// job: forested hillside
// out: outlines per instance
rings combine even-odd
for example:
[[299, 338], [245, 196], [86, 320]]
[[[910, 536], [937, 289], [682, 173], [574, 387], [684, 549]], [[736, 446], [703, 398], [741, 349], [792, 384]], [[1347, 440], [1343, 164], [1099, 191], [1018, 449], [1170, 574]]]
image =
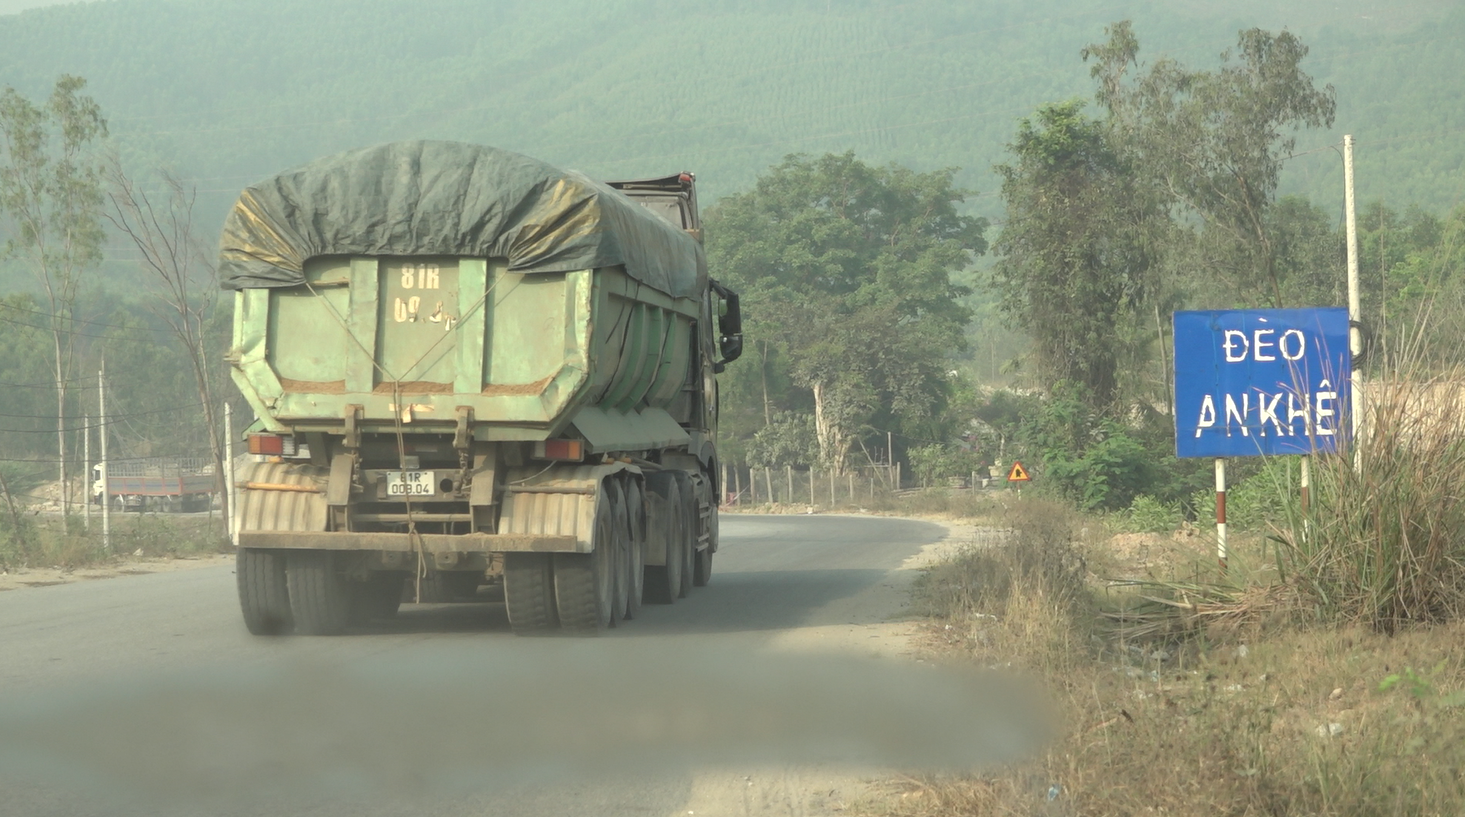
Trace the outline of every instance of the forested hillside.
[[[1465, 195], [1457, 88], [1465, 69], [1465, 11], [1433, 2], [1344, 0], [1104, 3], [1099, 0], [994, 0], [979, 6], [954, 0], [917, 0], [897, 5], [861, 0], [613, 0], [603, 1], [333, 0], [109, 0], [0, 15], [0, 85], [44, 101], [62, 73], [85, 77], [127, 172], [145, 181], [162, 167], [199, 191], [194, 221], [199, 245], [212, 245], [225, 212], [242, 187], [266, 175], [335, 151], [402, 138], [456, 139], [505, 146], [602, 178], [625, 178], [690, 168], [700, 174], [704, 207], [744, 192], [789, 153], [853, 155], [874, 168], [896, 163], [927, 179], [947, 179], [976, 194], [949, 198], [957, 212], [992, 225], [971, 250], [1000, 239], [1006, 214], [994, 165], [1008, 163], [1019, 121], [1046, 103], [1093, 97], [1094, 83], [1079, 53], [1116, 20], [1133, 19], [1143, 65], [1169, 57], [1198, 70], [1212, 69], [1243, 28], [1290, 29], [1310, 50], [1301, 69], [1337, 92], [1334, 127], [1302, 132], [1276, 191], [1288, 198], [1268, 228], [1289, 239], [1280, 260], [1316, 278], [1338, 267], [1341, 162], [1332, 147], [1345, 132], [1357, 136], [1359, 194], [1365, 208], [1366, 279], [1377, 289], [1409, 286], [1454, 227], [1440, 220]], [[197, 451], [207, 436], [195, 415], [166, 428], [153, 419], [199, 403], [131, 243], [113, 231], [102, 245], [100, 269], [85, 265], [79, 299], [64, 312], [78, 377], [64, 411], [79, 434], [95, 397], [92, 379], [104, 351], [116, 373], [113, 411], [138, 422], [114, 433], [126, 456]], [[55, 446], [48, 320], [35, 269], [19, 255], [0, 263], [4, 359], [0, 438], [6, 456], [42, 457]], [[991, 256], [943, 266], [974, 293], [961, 296], [965, 335], [955, 312], [924, 351], [923, 366], [939, 374], [954, 365], [969, 382], [989, 383], [1024, 361], [1027, 327], [1003, 321], [984, 282]], [[763, 363], [728, 375], [729, 457], [780, 411], [805, 412], [811, 398], [773, 342], [755, 345]], [[891, 375], [917, 371], [908, 365], [871, 373], [890, 382], [870, 428], [904, 434], [899, 447], [943, 438], [972, 415], [966, 385], [922, 383], [925, 418], [890, 416], [911, 391]], [[1196, 286], [1182, 287], [1124, 342], [1135, 351], [1121, 371], [1125, 393], [1161, 395], [1166, 385], [1147, 328], [1161, 309], [1232, 303], [1235, 288], [1175, 253], [1168, 262]], [[223, 343], [230, 301], [205, 311], [212, 347]]]
[[[999, 162], [1016, 120], [1045, 102], [1090, 94], [1087, 68], [1077, 56], [1113, 20], [1133, 18], [1146, 60], [1169, 54], [1190, 65], [1209, 66], [1241, 27], [1289, 28], [1312, 47], [1306, 69], [1339, 90], [1334, 132], [1309, 134], [1299, 151], [1322, 147], [1348, 131], [1360, 140], [1360, 196], [1443, 211], [1461, 196], [1458, 102], [1450, 87], [1465, 71], [1465, 12], [1426, 2], [1165, 3], [1088, 0], [996, 0], [979, 6], [957, 0], [920, 0], [899, 4], [846, 0], [609, 1], [323, 0], [304, 4], [273, 0], [117, 0], [34, 10], [0, 18], [0, 83], [40, 96], [63, 71], [82, 75], [109, 118], [115, 140], [134, 164], [167, 163], [200, 185], [204, 210], [215, 224], [239, 187], [274, 170], [349, 147], [408, 137], [452, 138], [501, 145], [602, 177], [628, 177], [686, 167], [700, 172], [708, 202], [747, 187], [758, 172], [790, 153], [852, 150], [870, 162], [896, 161], [921, 171], [960, 166], [957, 181], [983, 194], [969, 204], [980, 214], [998, 216], [992, 165]], [[1333, 206], [1342, 182], [1336, 154], [1326, 150], [1296, 159], [1283, 188]]]

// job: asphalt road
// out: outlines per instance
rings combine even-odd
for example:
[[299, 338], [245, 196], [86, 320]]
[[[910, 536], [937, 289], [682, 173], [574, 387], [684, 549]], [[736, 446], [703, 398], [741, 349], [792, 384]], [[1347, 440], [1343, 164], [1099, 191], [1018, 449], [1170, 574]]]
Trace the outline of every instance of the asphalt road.
[[[589, 647], [563, 639], [522, 639], [511, 635], [502, 604], [406, 605], [397, 620], [334, 638], [255, 638], [246, 634], [239, 617], [231, 565], [0, 593], [0, 814], [22, 817], [131, 814], [472, 815], [686, 815], [699, 772], [653, 754], [635, 757], [657, 766], [591, 768], [585, 761], [602, 753], [578, 732], [566, 739], [568, 756], [541, 750], [541, 758], [568, 757], [567, 766], [516, 764], [511, 740], [462, 744], [466, 713], [500, 706], [474, 735], [516, 722], [515, 690], [528, 679], [594, 674], [616, 655], [634, 656], [635, 665], [622, 670], [628, 690], [588, 682], [582, 687], [625, 702], [623, 712], [662, 711], [666, 699], [692, 713], [726, 713], [732, 720], [715, 728], [737, 734], [747, 714], [778, 710], [780, 681], [749, 667], [759, 654], [801, 649], [797, 634], [889, 615], [891, 611], [852, 611], [851, 601], [886, 580], [905, 560], [947, 534], [936, 524], [884, 518], [724, 515], [712, 583], [672, 606], [651, 606]], [[351, 729], [380, 722], [380, 754], [364, 760], [354, 778], [337, 763], [318, 776], [298, 769], [332, 748], [272, 741], [310, 718], [342, 707]], [[787, 775], [769, 787], [744, 777], [749, 791], [723, 804], [727, 813], [806, 813]], [[735, 679], [750, 701], [728, 703], [736, 690], [698, 698], [697, 680], [673, 680], [660, 690], [646, 666], [696, 655], [682, 671]], [[395, 714], [379, 722], [344, 691], [352, 684], [378, 692], [390, 687]], [[245, 795], [270, 775], [249, 747], [277, 757], [285, 788], [260, 785], [260, 799]], [[389, 779], [401, 757], [420, 758], [423, 767], [403, 780]], [[490, 787], [483, 785], [474, 763], [503, 770]], [[46, 725], [56, 742], [37, 749], [34, 737]], [[321, 672], [348, 679], [336, 688], [319, 680]], [[558, 661], [566, 673], [526, 669]], [[375, 743], [370, 731], [340, 741]], [[759, 758], [734, 752], [729, 757], [745, 765]], [[302, 712], [272, 702], [299, 699]], [[540, 686], [546, 696], [564, 692]]]

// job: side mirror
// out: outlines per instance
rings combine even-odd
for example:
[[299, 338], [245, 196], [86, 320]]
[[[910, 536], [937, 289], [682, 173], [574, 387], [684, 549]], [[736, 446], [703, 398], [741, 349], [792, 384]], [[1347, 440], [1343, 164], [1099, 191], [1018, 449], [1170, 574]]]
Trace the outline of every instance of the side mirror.
[[726, 364], [735, 361], [743, 352], [743, 342], [739, 295], [713, 279], [710, 284], [713, 291], [723, 302], [718, 318], [719, 350], [722, 358], [715, 366], [715, 371], [719, 373], [724, 369]]

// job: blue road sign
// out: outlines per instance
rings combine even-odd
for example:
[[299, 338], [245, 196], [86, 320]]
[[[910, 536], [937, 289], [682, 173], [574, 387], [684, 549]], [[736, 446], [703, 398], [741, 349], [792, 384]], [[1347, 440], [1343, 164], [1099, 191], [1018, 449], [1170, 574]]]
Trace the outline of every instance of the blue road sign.
[[1347, 309], [1339, 307], [1299, 309], [1184, 311], [1174, 313], [1176, 454], [1180, 457], [1229, 457], [1327, 452], [1337, 451], [1339, 438], [1345, 435], [1351, 365]]

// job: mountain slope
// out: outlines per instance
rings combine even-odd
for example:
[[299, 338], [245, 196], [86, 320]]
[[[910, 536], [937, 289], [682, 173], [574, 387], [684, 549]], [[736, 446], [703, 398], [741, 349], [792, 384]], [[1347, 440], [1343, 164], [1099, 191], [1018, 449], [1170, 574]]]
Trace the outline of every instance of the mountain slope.
[[[1042, 102], [1092, 93], [1078, 49], [1101, 38], [1105, 23], [1133, 17], [1146, 57], [1166, 53], [1190, 64], [1210, 66], [1242, 26], [1291, 27], [1314, 49], [1306, 65], [1316, 78], [1339, 88], [1339, 118], [1335, 132], [1303, 134], [1298, 150], [1323, 147], [1351, 131], [1359, 139], [1359, 195], [1442, 210], [1462, 197], [1457, 92], [1465, 67], [1465, 13], [1440, 11], [1429, 3], [1297, 2], [1283, 10], [1266, 3], [1108, 3], [1086, 0], [994, 0], [979, 7], [957, 0], [916, 0], [896, 6], [867, 0], [545, 0], [532, 4], [493, 0], [323, 0], [296, 4], [278, 0], [117, 0], [40, 9], [0, 18], [0, 81], [39, 97], [62, 71], [82, 74], [110, 116], [115, 139], [136, 166], [167, 163], [198, 182], [209, 217], [217, 221], [240, 187], [263, 175], [337, 150], [399, 138], [448, 138], [496, 144], [603, 177], [628, 177], [690, 167], [700, 173], [709, 201], [749, 185], [758, 172], [787, 153], [853, 149], [868, 161], [899, 161], [921, 170], [960, 165], [962, 182], [981, 191], [973, 209], [998, 216], [991, 165], [1001, 160], [1015, 121]], [[1321, 201], [1338, 201], [1342, 177], [1335, 153], [1325, 150], [1295, 160], [1286, 187]]]

